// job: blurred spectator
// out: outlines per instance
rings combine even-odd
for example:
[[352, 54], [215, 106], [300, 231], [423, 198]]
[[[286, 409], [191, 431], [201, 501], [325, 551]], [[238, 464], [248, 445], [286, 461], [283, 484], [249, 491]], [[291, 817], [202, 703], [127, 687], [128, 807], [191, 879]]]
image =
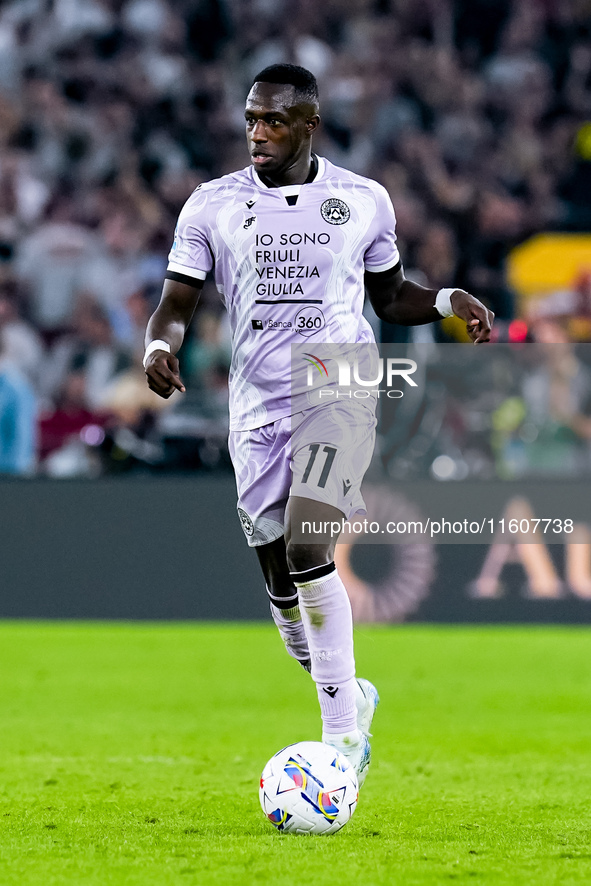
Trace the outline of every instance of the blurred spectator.
[[46, 220], [25, 237], [18, 251], [15, 270], [21, 280], [27, 283], [31, 292], [31, 317], [42, 332], [50, 335], [64, 330], [69, 324], [74, 306], [76, 290], [84, 286], [89, 263], [98, 256], [100, 245], [95, 233], [74, 220], [74, 207], [71, 199], [57, 194], [48, 210]]
[[61, 385], [55, 396], [56, 406], [42, 413], [39, 424], [40, 434], [39, 450], [42, 463], [51, 454], [72, 442], [79, 445], [81, 431], [88, 427], [102, 427], [107, 421], [107, 415], [101, 411], [89, 409], [85, 395], [86, 381], [83, 373], [79, 371], [71, 371], [61, 380]]
[[91, 295], [83, 293], [78, 296], [76, 309], [74, 314], [72, 332], [61, 337], [55, 342], [49, 353], [42, 382], [42, 389], [46, 398], [55, 401], [58, 395], [63, 396], [67, 380], [74, 373], [78, 381], [76, 389], [83, 386], [77, 400], [92, 410], [99, 408], [108, 385], [116, 375], [131, 365], [131, 356], [114, 342], [112, 328], [107, 314]]
[[197, 388], [204, 390], [208, 387], [210, 374], [219, 364], [229, 369], [231, 352], [231, 344], [223, 315], [203, 305], [198, 309], [192, 329], [192, 335], [187, 344], [184, 355], [187, 375], [191, 378]]
[[159, 300], [159, 292], [153, 287], [146, 286], [131, 293], [122, 304], [116, 306], [109, 312], [114, 335], [118, 343], [129, 351], [137, 365], [141, 368], [145, 347], [145, 334], [148, 321]]
[[190, 335], [185, 344], [181, 353], [186, 381], [190, 391], [189, 400], [199, 404], [199, 411], [212, 417], [217, 416], [226, 418], [228, 405], [228, 386], [227, 382], [231, 353], [231, 342], [226, 316], [204, 304], [198, 308]]
[[42, 341], [34, 327], [23, 319], [22, 301], [18, 287], [14, 281], [8, 280], [0, 284], [0, 333], [3, 345], [3, 359], [5, 363], [10, 365], [22, 372], [34, 387], [38, 386], [40, 373], [44, 356], [44, 349]]
[[574, 342], [591, 342], [591, 272], [583, 272], [574, 281], [571, 288], [554, 292], [547, 296], [533, 300], [529, 312], [530, 322], [539, 329], [544, 321], [554, 321], [552, 328], [566, 330], [570, 340]]
[[30, 384], [22, 373], [5, 358], [3, 347], [3, 335], [0, 329], [0, 474], [9, 474], [20, 475], [32, 473], [34, 468], [36, 455], [36, 397]]
[[424, 279], [432, 286], [438, 289], [443, 287], [450, 281], [454, 280], [456, 276], [457, 256], [457, 250], [453, 230], [447, 225], [436, 222], [432, 222], [424, 228], [422, 240], [416, 251], [416, 268], [424, 274]]
[[502, 478], [545, 477], [577, 478], [588, 475], [591, 468], [591, 369], [579, 359], [563, 326], [553, 320], [539, 319], [533, 326], [535, 344], [524, 353], [519, 380], [517, 396], [508, 397], [493, 416], [498, 473]]
[[514, 302], [513, 295], [506, 284], [506, 261], [510, 246], [517, 244], [525, 232], [524, 208], [519, 201], [505, 193], [490, 190], [482, 193], [476, 207], [476, 217], [472, 237], [468, 245], [468, 266], [464, 272], [467, 278], [467, 288], [479, 292], [491, 306], [499, 319], [510, 319], [514, 313]]

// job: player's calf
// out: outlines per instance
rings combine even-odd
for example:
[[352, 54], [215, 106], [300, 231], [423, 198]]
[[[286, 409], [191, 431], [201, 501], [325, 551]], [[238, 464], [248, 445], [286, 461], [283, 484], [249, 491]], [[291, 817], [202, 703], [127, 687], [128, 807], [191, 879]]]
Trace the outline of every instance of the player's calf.
[[311, 672], [311, 664], [309, 647], [300, 611], [297, 591], [290, 597], [274, 596], [267, 587], [267, 593], [269, 597], [271, 614], [289, 655], [297, 660], [306, 671]]
[[353, 651], [353, 629], [351, 607], [347, 593], [333, 563], [302, 572], [291, 573], [298, 590], [301, 614], [307, 637], [311, 661], [311, 674], [316, 684], [321, 712], [324, 734], [351, 735], [357, 741], [357, 720], [355, 666]]

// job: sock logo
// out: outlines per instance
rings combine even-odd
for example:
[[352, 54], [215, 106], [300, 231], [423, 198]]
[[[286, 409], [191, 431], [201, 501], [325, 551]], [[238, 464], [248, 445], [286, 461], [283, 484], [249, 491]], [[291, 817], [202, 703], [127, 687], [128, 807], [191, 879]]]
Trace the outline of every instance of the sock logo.
[[315, 661], [331, 661], [336, 655], [341, 655], [343, 651], [341, 647], [333, 650], [319, 651], [313, 653], [313, 657]]
[[338, 687], [329, 686], [327, 687], [323, 687], [323, 691], [328, 694], [331, 698], [335, 697], [338, 691]]

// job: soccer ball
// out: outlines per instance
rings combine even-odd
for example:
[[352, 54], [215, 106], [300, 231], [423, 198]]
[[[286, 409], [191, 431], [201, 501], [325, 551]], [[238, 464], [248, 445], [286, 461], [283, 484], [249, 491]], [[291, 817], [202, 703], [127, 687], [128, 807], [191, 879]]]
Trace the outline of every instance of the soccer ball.
[[356, 808], [358, 797], [358, 780], [353, 767], [340, 752], [328, 745], [319, 742], [305, 741], [288, 746], [273, 756], [264, 768], [260, 781], [259, 795], [262, 808], [269, 821], [281, 832], [296, 834], [330, 834], [336, 832], [348, 822]]

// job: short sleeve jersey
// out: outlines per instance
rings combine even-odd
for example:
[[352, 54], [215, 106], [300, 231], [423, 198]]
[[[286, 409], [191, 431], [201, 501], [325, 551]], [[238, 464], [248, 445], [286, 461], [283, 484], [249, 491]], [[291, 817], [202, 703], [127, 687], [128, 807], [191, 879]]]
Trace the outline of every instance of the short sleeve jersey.
[[290, 389], [291, 344], [309, 343], [312, 352], [316, 343], [362, 343], [375, 341], [371, 328], [363, 315], [365, 270], [381, 273], [399, 264], [393, 206], [384, 187], [319, 157], [315, 179], [299, 186], [268, 187], [251, 166], [202, 185], [195, 190], [180, 213], [167, 270], [203, 280], [211, 270], [229, 315], [233, 344], [230, 374], [230, 430], [249, 430], [268, 424], [295, 412]]

